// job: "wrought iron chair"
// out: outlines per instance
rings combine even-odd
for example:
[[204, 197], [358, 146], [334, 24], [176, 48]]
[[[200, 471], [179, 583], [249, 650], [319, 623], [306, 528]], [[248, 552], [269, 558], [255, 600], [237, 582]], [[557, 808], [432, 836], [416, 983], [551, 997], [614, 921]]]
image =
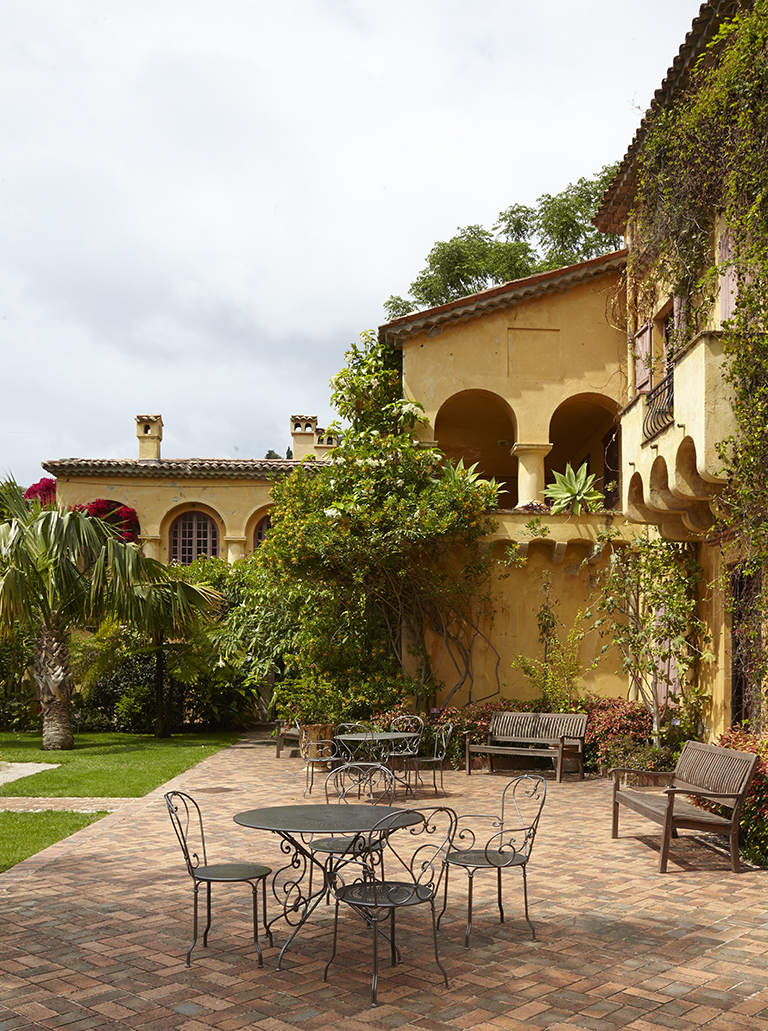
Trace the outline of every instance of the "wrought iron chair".
[[[346, 904], [372, 928], [373, 951], [371, 993], [372, 1007], [377, 1005], [379, 935], [389, 942], [392, 967], [401, 960], [395, 937], [396, 928], [395, 917], [397, 909], [429, 905], [431, 913], [435, 960], [448, 988], [447, 974], [439, 958], [435, 902], [445, 868], [444, 857], [450, 849], [456, 825], [456, 813], [445, 807], [433, 807], [428, 809], [403, 810], [385, 817], [369, 833], [363, 849], [355, 861], [335, 866], [332, 872], [331, 891], [335, 899], [333, 951], [323, 973], [323, 981], [327, 981], [329, 969], [337, 953], [340, 904]], [[371, 860], [379, 840], [383, 841], [388, 865], [394, 860], [397, 867], [395, 877], [384, 877], [382, 867]]]
[[[546, 781], [538, 775], [521, 775], [508, 782], [502, 793], [500, 814], [469, 814], [460, 816], [452, 847], [446, 856], [446, 869], [443, 908], [438, 919], [438, 926], [446, 908], [450, 867], [462, 867], [468, 875], [468, 913], [464, 948], [468, 950], [472, 923], [473, 881], [476, 871], [495, 870], [497, 874], [497, 897], [501, 923], [505, 922], [502, 901], [502, 871], [513, 867], [521, 869], [524, 895], [525, 919], [532, 931], [532, 939], [536, 940], [535, 929], [529, 917], [526, 869], [530, 858], [539, 821], [546, 795]], [[476, 828], [475, 821], [484, 821], [480, 829]]]
[[251, 885], [253, 902], [253, 932], [259, 967], [263, 967], [263, 957], [258, 934], [258, 884], [262, 889], [262, 917], [265, 931], [272, 946], [272, 935], [267, 925], [266, 900], [266, 879], [272, 871], [270, 867], [250, 862], [232, 862], [208, 864], [202, 816], [199, 806], [190, 795], [174, 790], [164, 795], [172, 825], [184, 855], [188, 873], [193, 879], [194, 906], [193, 929], [193, 940], [187, 952], [186, 961], [187, 968], [191, 965], [191, 955], [198, 938], [198, 895], [200, 884], [206, 884], [206, 925], [203, 935], [203, 946], [207, 947], [207, 939], [211, 924], [211, 883], [232, 883], [245, 882]]
[[[385, 765], [369, 763], [348, 763], [338, 767], [326, 777], [324, 786], [327, 803], [367, 802], [373, 805], [382, 804], [393, 805], [396, 784], [392, 773]], [[329, 866], [339, 859], [343, 861], [358, 856], [363, 851], [372, 847], [374, 853], [380, 854], [382, 846], [381, 837], [371, 845], [368, 834], [358, 835], [333, 835], [311, 839], [308, 843], [313, 852], [327, 853]], [[326, 873], [327, 884], [331, 882], [330, 867]]]
[[389, 749], [389, 756], [391, 760], [398, 759], [406, 760], [417, 755], [419, 750], [424, 728], [424, 720], [416, 714], [397, 717], [389, 724], [389, 731], [397, 733], [415, 734], [414, 738], [405, 738], [401, 740], [390, 742]]
[[[437, 772], [440, 772], [440, 787], [443, 797], [447, 797], [443, 781], [443, 764], [445, 760], [453, 729], [452, 724], [446, 724], [436, 729], [433, 751], [431, 756], [422, 756], [418, 755], [409, 757], [405, 760], [405, 769], [407, 781], [407, 789], [415, 796], [417, 786], [421, 783], [420, 771], [422, 766], [432, 767], [433, 775], [433, 784], [436, 796], [438, 792], [436, 778]], [[411, 781], [411, 775], [412, 771], [414, 775], [413, 785]]]
[[[336, 725], [335, 736], [337, 743], [338, 756], [342, 763], [373, 762], [371, 747], [372, 741], [370, 737], [371, 731], [369, 725], [362, 723], [344, 723]], [[365, 735], [365, 739], [360, 741], [347, 741], [341, 740], [338, 735], [357, 734]]]
[[314, 781], [315, 768], [319, 766], [325, 769], [337, 762], [339, 758], [337, 743], [331, 739], [310, 739], [305, 727], [300, 727], [299, 748], [301, 757], [305, 764], [306, 774], [306, 782], [303, 797], [311, 793]]

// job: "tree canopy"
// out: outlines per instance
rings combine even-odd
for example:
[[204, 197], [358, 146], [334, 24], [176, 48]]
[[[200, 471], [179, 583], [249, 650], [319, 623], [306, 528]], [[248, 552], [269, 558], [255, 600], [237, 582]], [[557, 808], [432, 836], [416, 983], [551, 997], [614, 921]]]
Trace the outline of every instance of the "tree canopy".
[[498, 284], [529, 276], [538, 272], [574, 264], [621, 247], [621, 238], [601, 233], [591, 225], [591, 219], [604, 192], [616, 172], [616, 164], [607, 166], [590, 178], [581, 178], [556, 195], [542, 194], [533, 207], [515, 203], [500, 213], [491, 230], [476, 224], [460, 228], [450, 240], [436, 242], [427, 257], [427, 264], [411, 284], [409, 297], [391, 296], [384, 305], [388, 318], [394, 319], [419, 309], [434, 307]]

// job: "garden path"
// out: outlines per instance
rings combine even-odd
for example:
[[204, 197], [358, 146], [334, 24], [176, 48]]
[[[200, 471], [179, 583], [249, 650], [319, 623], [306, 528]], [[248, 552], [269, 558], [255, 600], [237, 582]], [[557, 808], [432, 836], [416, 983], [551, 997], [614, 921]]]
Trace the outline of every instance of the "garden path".
[[[270, 744], [251, 737], [205, 760], [143, 798], [131, 800], [110, 815], [0, 875], [3, 950], [0, 959], [0, 1030], [17, 1031], [39, 1028], [211, 1031], [315, 1029], [430, 1031], [531, 1031], [700, 1029], [768, 1031], [768, 871], [730, 872], [727, 856], [685, 837], [674, 844], [669, 873], [657, 874], [658, 829], [631, 813], [622, 814], [621, 839], [610, 840], [610, 788], [604, 780], [552, 780], [529, 873], [531, 914], [539, 940], [532, 943], [521, 913], [521, 887], [515, 871], [505, 876], [507, 924], [496, 923], [492, 876], [477, 880], [471, 949], [463, 950], [465, 894], [460, 878], [452, 881], [451, 902], [440, 930], [441, 954], [451, 982], [446, 991], [431, 958], [426, 914], [405, 916], [400, 937], [403, 965], [381, 970], [378, 1009], [370, 1010], [370, 939], [348, 913], [339, 954], [326, 985], [320, 979], [331, 945], [332, 909], [321, 905], [276, 972], [276, 949], [265, 949], [265, 968], [258, 969], [249, 937], [249, 901], [242, 887], [214, 887], [214, 922], [208, 950], [197, 947], [190, 970], [183, 963], [191, 932], [191, 890], [165, 810], [163, 792], [173, 787], [191, 792], [204, 806], [214, 858], [245, 857], [276, 866], [281, 862], [275, 838], [235, 826], [232, 814], [259, 805], [301, 803], [304, 783], [301, 761], [286, 754], [278, 761]], [[494, 810], [507, 776], [446, 772], [447, 803], [463, 813]], [[277, 945], [285, 939], [278, 924]]]

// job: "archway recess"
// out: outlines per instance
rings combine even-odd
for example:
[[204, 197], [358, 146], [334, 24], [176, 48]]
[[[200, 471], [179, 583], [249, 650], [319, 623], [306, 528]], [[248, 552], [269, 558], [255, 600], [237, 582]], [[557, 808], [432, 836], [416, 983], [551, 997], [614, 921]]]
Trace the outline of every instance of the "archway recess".
[[465, 466], [477, 465], [477, 472], [487, 478], [494, 478], [502, 484], [499, 499], [500, 508], [513, 508], [517, 503], [517, 480], [518, 460], [509, 453], [516, 439], [516, 421], [512, 409], [503, 398], [489, 391], [479, 390], [467, 390], [454, 395], [441, 406], [435, 421], [435, 437], [441, 450], [454, 461], [463, 460]]
[[593, 393], [583, 393], [567, 399], [553, 413], [550, 423], [550, 441], [553, 446], [545, 461], [545, 471], [547, 484], [553, 481], [553, 471], [563, 473], [569, 462], [576, 471], [586, 461], [589, 472], [596, 475], [595, 486], [606, 494], [606, 508], [618, 502], [619, 493], [617, 488], [606, 490], [606, 485], [618, 482], [620, 463], [619, 427], [616, 421], [618, 406], [616, 401], [606, 396]]

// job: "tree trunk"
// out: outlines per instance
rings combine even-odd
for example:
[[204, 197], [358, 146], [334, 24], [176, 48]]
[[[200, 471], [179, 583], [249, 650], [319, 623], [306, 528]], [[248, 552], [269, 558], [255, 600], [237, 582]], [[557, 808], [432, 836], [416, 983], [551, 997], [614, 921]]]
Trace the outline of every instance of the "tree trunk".
[[44, 627], [39, 631], [35, 644], [35, 656], [32, 668], [32, 674], [43, 715], [42, 750], [68, 750], [74, 748], [70, 705], [72, 678], [68, 634], [59, 628]]

